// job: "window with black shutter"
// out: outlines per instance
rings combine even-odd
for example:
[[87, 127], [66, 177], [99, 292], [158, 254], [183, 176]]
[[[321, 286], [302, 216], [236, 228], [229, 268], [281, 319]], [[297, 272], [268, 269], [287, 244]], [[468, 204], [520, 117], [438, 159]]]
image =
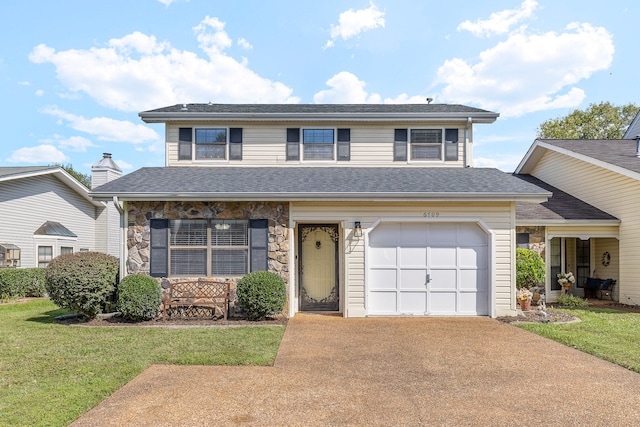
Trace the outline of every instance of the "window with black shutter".
[[337, 161], [346, 161], [350, 160], [350, 129], [337, 129]]
[[459, 157], [458, 152], [458, 139], [459, 133], [457, 128], [450, 129], [445, 129], [445, 161], [457, 161]]
[[300, 128], [287, 128], [286, 142], [286, 160], [300, 160]]
[[394, 134], [394, 161], [407, 161], [407, 151], [408, 133], [408, 129], [395, 129]]
[[229, 137], [229, 160], [242, 160], [242, 128], [230, 128], [229, 131], [230, 136]]
[[256, 219], [250, 221], [250, 256], [251, 264], [250, 271], [268, 271], [268, 219]]
[[166, 277], [169, 275], [168, 270], [168, 235], [168, 219], [150, 219], [150, 275], [153, 277]]

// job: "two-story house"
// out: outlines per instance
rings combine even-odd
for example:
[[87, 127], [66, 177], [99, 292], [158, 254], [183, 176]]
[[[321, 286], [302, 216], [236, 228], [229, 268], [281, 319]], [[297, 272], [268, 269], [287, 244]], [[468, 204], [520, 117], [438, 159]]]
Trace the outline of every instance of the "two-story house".
[[376, 315], [478, 315], [495, 316], [515, 314], [515, 202], [543, 202], [551, 193], [497, 169], [473, 168], [473, 125], [494, 122], [499, 114], [461, 105], [272, 105], [182, 104], [139, 113], [144, 122], [166, 124], [166, 167], [143, 168], [91, 191], [95, 200], [115, 201], [124, 213], [122, 273], [145, 273], [158, 278], [215, 277], [235, 280], [253, 270], [268, 270], [281, 274], [288, 286], [288, 315], [303, 311], [333, 311], [349, 317]]

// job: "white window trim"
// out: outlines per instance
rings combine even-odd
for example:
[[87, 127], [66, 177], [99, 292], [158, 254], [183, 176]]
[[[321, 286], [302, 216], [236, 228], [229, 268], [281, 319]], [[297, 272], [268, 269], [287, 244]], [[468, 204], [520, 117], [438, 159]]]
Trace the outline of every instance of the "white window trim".
[[[300, 127], [300, 158], [299, 162], [304, 163], [311, 163], [324, 164], [337, 163], [337, 127], [317, 127]], [[304, 130], [325, 130], [328, 129], [333, 130], [333, 150], [332, 159], [312, 159], [306, 160], [304, 157]]]
[[[407, 155], [407, 163], [445, 163], [445, 137], [446, 129], [443, 127], [417, 127], [415, 128], [408, 128]], [[441, 144], [440, 153], [440, 159], [413, 159], [412, 140], [411, 136], [413, 130], [440, 130], [442, 136], [440, 144]]]
[[[230, 134], [230, 126], [217, 126], [213, 125], [211, 126], [200, 126], [192, 128], [192, 143], [191, 141], [192, 149], [192, 162], [197, 163], [230, 163], [229, 156]], [[196, 157], [197, 148], [196, 137], [196, 129], [226, 129], [225, 154], [225, 159], [207, 159], [203, 158], [201, 159]]]

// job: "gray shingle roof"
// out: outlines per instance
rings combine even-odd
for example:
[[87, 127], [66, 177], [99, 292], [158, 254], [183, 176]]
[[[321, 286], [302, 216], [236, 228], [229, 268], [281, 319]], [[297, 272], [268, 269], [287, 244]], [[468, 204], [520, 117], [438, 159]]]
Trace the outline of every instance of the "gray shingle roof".
[[539, 141], [601, 161], [619, 167], [635, 172], [640, 173], [640, 159], [635, 157], [636, 149], [636, 142], [632, 140], [570, 140], [540, 139]]
[[485, 113], [496, 114], [489, 111], [457, 104], [428, 104], [423, 104], [179, 104], [146, 111], [139, 114], [152, 113], [239, 113], [272, 114], [277, 113], [290, 114], [303, 113], [307, 114], [346, 113], [436, 113]]
[[549, 193], [532, 184], [495, 169], [391, 167], [383, 168], [335, 167], [158, 167], [154, 168], [143, 168], [91, 191], [93, 197], [106, 198], [116, 195], [124, 199], [191, 199], [240, 198], [258, 200], [297, 200], [330, 199], [343, 200], [348, 199], [373, 200], [381, 198], [438, 198], [458, 197], [463, 198], [478, 197], [490, 199], [502, 198], [545, 198]]
[[617, 218], [558, 189], [530, 175], [520, 175], [516, 174], [515, 177], [529, 183], [534, 184], [543, 189], [553, 193], [553, 195], [548, 201], [541, 203], [536, 203], [516, 202], [516, 218], [518, 221], [529, 220], [541, 221], [572, 220], [617, 220]]

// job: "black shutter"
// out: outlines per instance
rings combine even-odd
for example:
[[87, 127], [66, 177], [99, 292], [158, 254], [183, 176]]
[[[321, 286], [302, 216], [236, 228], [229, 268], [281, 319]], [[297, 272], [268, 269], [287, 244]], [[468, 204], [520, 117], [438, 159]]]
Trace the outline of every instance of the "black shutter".
[[350, 160], [350, 129], [337, 129], [337, 161], [346, 161]]
[[255, 219], [250, 221], [250, 271], [268, 271], [268, 219]]
[[192, 128], [179, 128], [178, 154], [178, 160], [192, 160]]
[[150, 275], [153, 277], [168, 277], [168, 249], [169, 237], [168, 233], [169, 221], [166, 219], [150, 219]]
[[445, 129], [445, 161], [458, 161], [458, 129]]
[[408, 130], [406, 129], [395, 129], [394, 134], [394, 161], [407, 161], [407, 152]]
[[229, 160], [242, 160], [242, 128], [230, 128], [229, 151]]
[[287, 128], [286, 158], [286, 160], [300, 160], [300, 128]]

